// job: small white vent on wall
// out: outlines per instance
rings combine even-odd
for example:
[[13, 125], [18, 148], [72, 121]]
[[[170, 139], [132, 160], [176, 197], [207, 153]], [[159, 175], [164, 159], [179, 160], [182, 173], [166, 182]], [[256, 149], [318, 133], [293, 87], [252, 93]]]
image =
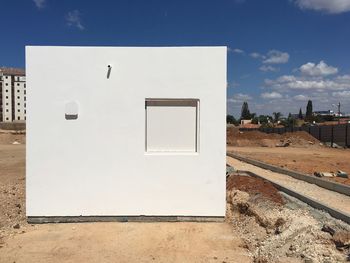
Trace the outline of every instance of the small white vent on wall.
[[146, 152], [151, 153], [163, 152], [190, 153], [198, 152], [199, 138], [199, 99], [146, 99], [145, 103], [146, 125], [146, 143], [145, 141]]

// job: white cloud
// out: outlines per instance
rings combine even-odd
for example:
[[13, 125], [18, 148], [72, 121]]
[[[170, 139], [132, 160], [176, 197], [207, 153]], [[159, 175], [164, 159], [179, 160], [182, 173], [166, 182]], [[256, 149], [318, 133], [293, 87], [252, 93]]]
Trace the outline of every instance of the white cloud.
[[276, 92], [270, 92], [272, 93], [265, 92], [267, 93], [262, 93], [261, 96], [262, 98], [267, 99], [279, 99], [283, 97], [280, 93]]
[[[342, 111], [350, 113], [350, 90], [337, 92], [321, 92], [313, 90], [308, 91], [303, 91], [303, 93], [294, 93], [294, 91], [289, 91], [286, 94], [280, 93], [282, 97], [277, 99], [272, 99], [268, 98], [259, 100], [254, 98], [252, 100], [248, 101], [251, 112], [256, 112], [258, 115], [263, 114], [267, 114], [271, 115], [273, 111], [274, 112], [281, 111], [286, 117], [289, 112], [297, 114], [301, 106], [304, 112], [308, 99], [312, 100], [313, 104], [315, 110], [327, 110], [332, 109], [332, 104], [336, 104], [340, 101], [342, 104]], [[235, 114], [235, 116], [240, 116], [242, 101], [235, 101], [235, 103], [228, 103], [227, 107], [229, 112]]]
[[236, 88], [240, 86], [240, 84], [238, 82], [234, 81], [232, 83], [227, 86], [229, 87]]
[[350, 1], [348, 0], [296, 0], [295, 3], [302, 9], [309, 9], [317, 11], [321, 11], [332, 14], [336, 14], [345, 12], [350, 11]]
[[285, 75], [273, 80], [268, 79], [264, 81], [266, 86], [280, 91], [281, 90], [321, 90], [325, 91], [336, 90], [343, 90], [350, 89], [350, 81], [346, 80], [350, 77], [349, 75], [339, 76], [335, 78], [331, 79], [323, 79], [318, 78], [318, 79], [306, 77], [298, 77], [291, 75]]
[[228, 99], [228, 102], [236, 103], [240, 103], [245, 101], [249, 101], [253, 99], [252, 98], [250, 95], [241, 93], [236, 93], [238, 94], [234, 94], [232, 98]]
[[68, 26], [70, 26], [78, 28], [79, 30], [83, 30], [85, 29], [83, 25], [82, 24], [81, 17], [81, 13], [77, 10], [72, 11], [68, 12], [65, 18]]
[[312, 77], [319, 76], [324, 76], [336, 74], [338, 73], [338, 69], [335, 67], [327, 65], [324, 61], [320, 61], [319, 64], [312, 63], [310, 62], [305, 64], [300, 67], [300, 71], [303, 75], [314, 76]]
[[300, 101], [305, 101], [309, 100], [309, 97], [304, 95], [300, 95], [302, 94], [298, 95], [297, 95], [293, 97], [295, 100]]
[[276, 72], [279, 71], [279, 68], [274, 67], [269, 65], [262, 65], [259, 69], [264, 72], [270, 72], [268, 71], [272, 72]]
[[349, 83], [350, 81], [350, 75], [341, 75], [343, 76], [338, 76], [336, 77], [336, 81], [340, 83]]
[[267, 58], [262, 62], [265, 64], [284, 64], [288, 62], [290, 57], [288, 53], [279, 51], [277, 50], [270, 50], [267, 54]]
[[261, 54], [256, 52], [252, 52], [254, 53], [250, 53], [250, 56], [255, 59], [265, 58], [266, 57]]
[[242, 50], [237, 48], [235, 49], [234, 49], [231, 51], [238, 54], [242, 54], [246, 53]]
[[33, 1], [38, 8], [40, 9], [44, 7], [45, 5], [46, 0], [33, 0]]
[[350, 98], [350, 90], [346, 90], [348, 91], [334, 92], [333, 91], [332, 96], [342, 98]]

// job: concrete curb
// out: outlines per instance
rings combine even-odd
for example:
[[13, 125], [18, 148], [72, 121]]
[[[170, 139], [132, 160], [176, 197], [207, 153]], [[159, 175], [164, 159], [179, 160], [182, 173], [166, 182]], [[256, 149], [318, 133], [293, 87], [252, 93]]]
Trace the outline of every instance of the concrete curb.
[[225, 218], [224, 217], [202, 216], [27, 216], [27, 222], [35, 224], [56, 223], [71, 223], [94, 222], [146, 222], [150, 223], [155, 222], [217, 222], [224, 222]]
[[350, 224], [350, 215], [348, 214], [333, 208], [321, 202], [314, 199], [301, 194], [294, 191], [277, 183], [276, 183], [256, 174], [249, 171], [243, 171], [247, 174], [253, 177], [259, 178], [263, 180], [267, 181], [274, 185], [278, 190], [283, 192], [298, 199], [314, 208], [328, 212], [331, 216], [337, 219], [339, 219], [349, 224]]
[[350, 187], [342, 184], [330, 181], [320, 178], [300, 173], [286, 169], [282, 168], [259, 161], [244, 157], [234, 153], [227, 153], [226, 155], [228, 156], [239, 160], [259, 167], [265, 169], [270, 170], [274, 172], [285, 174], [299, 180], [305, 181], [309, 183], [317, 185], [323, 188], [343, 194], [350, 196]]

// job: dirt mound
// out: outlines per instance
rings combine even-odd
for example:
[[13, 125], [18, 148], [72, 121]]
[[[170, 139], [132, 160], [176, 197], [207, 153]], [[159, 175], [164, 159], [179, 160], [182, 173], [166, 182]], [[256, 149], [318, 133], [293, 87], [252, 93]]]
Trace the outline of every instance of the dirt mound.
[[290, 140], [292, 145], [315, 145], [313, 144], [319, 145], [320, 141], [308, 133], [304, 131], [303, 131], [292, 132], [294, 133], [289, 132], [285, 133], [279, 136], [284, 140]]
[[15, 143], [25, 144], [26, 139], [25, 136], [25, 132], [18, 132], [12, 131], [14, 132], [6, 131], [0, 131], [0, 144], [11, 144]]
[[282, 197], [277, 190], [271, 183], [261, 179], [248, 176], [242, 176], [237, 174], [233, 174], [228, 177], [227, 182], [227, 187], [226, 185], [228, 191], [235, 189], [242, 191], [244, 191], [248, 193], [256, 198], [260, 198], [268, 200], [278, 204], [284, 204]]
[[[277, 191], [262, 182], [258, 179], [245, 176], [229, 175], [227, 186], [227, 220], [232, 224], [234, 231], [238, 233], [245, 242], [245, 246], [250, 252], [255, 262], [286, 262], [290, 263], [295, 262], [344, 262], [349, 250], [344, 246], [348, 241], [350, 227], [348, 225], [337, 220], [333, 219], [326, 214], [321, 212], [316, 212], [302, 203], [298, 204], [285, 198], [283, 205], [274, 202], [270, 202], [266, 199], [257, 199], [255, 192], [258, 189], [271, 189], [271, 191]], [[322, 230], [325, 222], [330, 223], [337, 234], [332, 233], [332, 235]], [[337, 243], [341, 244], [340, 248]], [[237, 190], [238, 186], [241, 190]]]
[[250, 131], [239, 131], [239, 128], [235, 127], [228, 127], [227, 130], [227, 144], [231, 146], [243, 147], [247, 146], [256, 147], [256, 146], [263, 147], [316, 147], [320, 147], [320, 142], [315, 138], [306, 132], [302, 131], [295, 132], [291, 133], [290, 132], [282, 134], [272, 133], [269, 134], [254, 130]]

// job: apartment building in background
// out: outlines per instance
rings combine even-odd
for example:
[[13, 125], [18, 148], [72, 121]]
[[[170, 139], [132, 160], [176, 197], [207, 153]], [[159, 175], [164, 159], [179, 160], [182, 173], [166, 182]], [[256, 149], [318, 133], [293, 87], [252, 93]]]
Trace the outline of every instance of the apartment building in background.
[[26, 119], [26, 82], [25, 71], [22, 69], [14, 68], [10, 68], [0, 67], [0, 122], [24, 122]]

